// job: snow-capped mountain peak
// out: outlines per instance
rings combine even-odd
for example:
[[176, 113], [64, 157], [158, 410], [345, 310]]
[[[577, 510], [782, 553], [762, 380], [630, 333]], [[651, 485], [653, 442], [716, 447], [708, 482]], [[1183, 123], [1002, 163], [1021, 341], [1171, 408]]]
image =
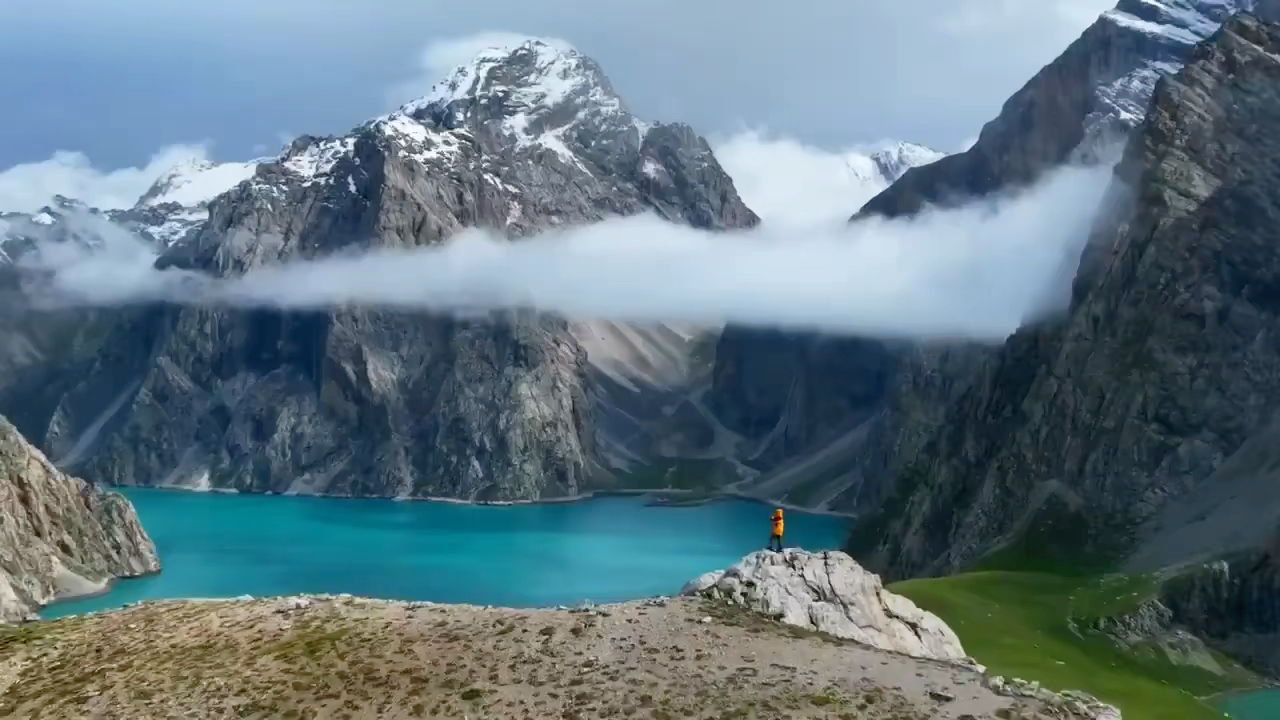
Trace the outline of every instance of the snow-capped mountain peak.
[[187, 207], [202, 207], [214, 198], [253, 176], [260, 161], [215, 163], [203, 160], [193, 159], [179, 164], [162, 174], [137, 203], [137, 207], [150, 207], [171, 203]]
[[208, 203], [253, 176], [262, 160], [217, 163], [194, 158], [178, 164], [163, 173], [141, 197], [132, 209], [114, 212], [117, 221], [151, 237], [162, 245], [170, 245], [208, 219]]
[[599, 66], [592, 60], [569, 48], [556, 47], [541, 40], [529, 40], [513, 47], [493, 47], [480, 52], [472, 61], [455, 69], [451, 75], [435, 85], [427, 95], [402, 107], [397, 114], [445, 129], [488, 129], [513, 137], [518, 147], [542, 146], [555, 152], [567, 162], [578, 163], [578, 159], [565, 144], [565, 136], [583, 125], [596, 126], [602, 123], [633, 126], [642, 136], [647, 126], [631, 116]]
[[[478, 143], [490, 149], [507, 148], [517, 153], [549, 150], [565, 163], [587, 171], [582, 155], [585, 147], [622, 140], [637, 147], [650, 126], [632, 117], [597, 63], [569, 48], [554, 46], [542, 40], [532, 39], [512, 46], [486, 48], [432, 87], [426, 95], [403, 105], [395, 111], [361, 124], [345, 137], [301, 137], [272, 162], [305, 186], [345, 181], [349, 191], [357, 186], [344, 160], [354, 158], [357, 137], [366, 137], [393, 148], [396, 154], [437, 170], [476, 157], [472, 150]], [[266, 180], [255, 184], [268, 188], [270, 182]]]
[[942, 158], [946, 154], [916, 143], [897, 142], [871, 153], [870, 158], [875, 164], [882, 177], [889, 183], [895, 182], [908, 170], [914, 167], [930, 164]]
[[480, 52], [471, 62], [456, 68], [450, 76], [437, 83], [426, 96], [409, 103], [401, 109], [410, 114], [433, 106], [464, 114], [482, 107], [491, 115], [512, 116], [534, 114], [558, 107], [574, 99], [589, 101], [591, 105], [621, 110], [623, 105], [599, 66], [595, 62], [571, 49], [555, 47], [541, 40], [530, 40], [514, 47], [493, 47]]

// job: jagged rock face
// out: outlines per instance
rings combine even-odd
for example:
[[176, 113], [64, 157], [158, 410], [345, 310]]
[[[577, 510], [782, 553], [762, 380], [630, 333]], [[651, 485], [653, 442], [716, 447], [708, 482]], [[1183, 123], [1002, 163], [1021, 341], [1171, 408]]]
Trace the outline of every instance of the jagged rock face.
[[[762, 454], [756, 464], [768, 472], [783, 458], [826, 453], [839, 444], [846, 489], [831, 502], [836, 508], [865, 510], [887, 500], [895, 478], [911, 463], [924, 438], [935, 434], [950, 402], [973, 380], [972, 371], [990, 350], [980, 345], [916, 348], [906, 343], [883, 344], [867, 338], [821, 339], [728, 328], [717, 350], [717, 381], [711, 395], [727, 423], [743, 428], [742, 417], [757, 426], [815, 427], [822, 431], [800, 433], [807, 440], [823, 438], [798, 450], [794, 442], [775, 452]], [[856, 217], [913, 215], [927, 205], [954, 204], [1032, 182], [1047, 170], [1070, 160], [1090, 162], [1114, 159], [1114, 148], [1141, 121], [1157, 79], [1177, 70], [1196, 41], [1208, 36], [1231, 11], [1253, 6], [1252, 0], [1122, 0], [1116, 8], [1100, 17], [1083, 35], [1011, 97], [968, 151], [910, 167], [890, 186], [867, 203]], [[876, 345], [888, 357], [894, 380], [883, 384], [880, 364], [867, 374], [865, 352]], [[779, 412], [779, 397], [823, 397], [822, 406], [791, 413]], [[884, 385], [878, 399], [848, 390]], [[738, 380], [746, 376], [759, 379], [746, 390]], [[896, 408], [912, 408], [909, 416], [898, 416]], [[840, 349], [823, 353], [814, 343]], [[843, 415], [831, 409], [845, 407]]]
[[0, 623], [32, 619], [37, 609], [59, 597], [97, 591], [112, 577], [133, 577], [160, 569], [153, 543], [142, 528], [131, 504], [117, 493], [105, 493], [57, 470], [39, 450], [30, 445], [7, 420], [0, 416]]
[[1098, 251], [1078, 279], [1066, 318], [1016, 333], [984, 367], [949, 413], [944, 428], [917, 459], [923, 475], [881, 546], [883, 566], [895, 576], [954, 571], [1030, 521], [1049, 497], [1065, 503], [1089, 529], [1080, 548], [1110, 553], [1127, 545], [1129, 529], [1201, 483], [1252, 434], [1266, 426], [1280, 398], [1280, 306], [1276, 302], [1280, 260], [1269, 237], [1280, 215], [1280, 143], [1266, 129], [1280, 121], [1280, 27], [1238, 15], [1208, 42], [1198, 46], [1179, 75], [1160, 82], [1141, 130], [1130, 140], [1116, 180], [1132, 189], [1135, 198], [1127, 212], [1101, 227], [1089, 243]]
[[[232, 487], [240, 490], [386, 496], [444, 496], [468, 499], [525, 499], [577, 493], [598, 477], [584, 353], [564, 320], [523, 312], [496, 313], [485, 319], [466, 321], [414, 313], [352, 308], [321, 312], [234, 311], [192, 307], [147, 309], [122, 324], [83, 381], [63, 396], [43, 439], [58, 457], [69, 458], [93, 478], [120, 484]], [[209, 205], [210, 218], [193, 238], [175, 245], [156, 264], [232, 276], [268, 264], [363, 247], [410, 247], [435, 244], [466, 227], [484, 227], [520, 236], [545, 228], [644, 212], [714, 230], [755, 224], [705, 142], [685, 125], [647, 125], [632, 118], [591, 60], [535, 42], [508, 52], [484, 54], [426, 97], [340, 137], [305, 137]]]
[[843, 552], [811, 553], [799, 550], [754, 552], [727, 569], [704, 574], [683, 587], [681, 594], [725, 599], [790, 625], [815, 630], [882, 649], [917, 657], [972, 665], [954, 632], [936, 616], [920, 609], [910, 600], [885, 590], [878, 576], [865, 570]]
[[1140, 123], [1157, 79], [1178, 70], [1191, 47], [1211, 34], [1230, 13], [1253, 8], [1254, 0], [1120, 0], [1115, 9], [1105, 13], [1059, 56], [1006, 101], [998, 116], [984, 126], [975, 145], [965, 152], [907, 171], [899, 181], [866, 204], [859, 214], [877, 214], [892, 217], [916, 213], [926, 204], [951, 204], [1029, 183], [1046, 171], [1071, 159], [1096, 159]]
[[1280, 567], [1273, 548], [1233, 554], [1228, 560], [1218, 561], [1182, 572], [1162, 585], [1159, 602], [1169, 609], [1172, 621], [1191, 630], [1217, 648], [1272, 677], [1280, 676], [1280, 573]]

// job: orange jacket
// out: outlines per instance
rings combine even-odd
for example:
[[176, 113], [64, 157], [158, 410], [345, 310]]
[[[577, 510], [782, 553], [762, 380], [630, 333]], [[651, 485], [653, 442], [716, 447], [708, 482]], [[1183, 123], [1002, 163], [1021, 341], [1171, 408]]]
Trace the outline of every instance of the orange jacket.
[[783, 533], [784, 525], [783, 517], [780, 511], [775, 511], [772, 517], [772, 534], [780, 537]]

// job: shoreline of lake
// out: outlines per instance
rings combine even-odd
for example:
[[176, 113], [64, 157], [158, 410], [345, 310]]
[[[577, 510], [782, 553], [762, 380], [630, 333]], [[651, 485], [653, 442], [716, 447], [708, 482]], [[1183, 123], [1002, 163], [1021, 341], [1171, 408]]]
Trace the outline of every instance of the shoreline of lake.
[[470, 500], [440, 496], [379, 496], [299, 493], [293, 492], [277, 493], [268, 491], [247, 493], [228, 488], [192, 488], [175, 485], [162, 486], [112, 486], [109, 491], [123, 488], [153, 490], [170, 490], [191, 493], [213, 493], [235, 495], [258, 495], [274, 497], [308, 497], [350, 500], [388, 500], [396, 502], [422, 502], [494, 507], [569, 504], [616, 497], [638, 497], [653, 496], [650, 505], [668, 507], [695, 507], [720, 501], [744, 501], [808, 514], [855, 519], [855, 513], [822, 508], [812, 508], [741, 493], [720, 491], [705, 493], [693, 490], [665, 488], [646, 489], [640, 488], [602, 489], [572, 495], [532, 499], [504, 500]]
[[[1233, 699], [1242, 699], [1264, 693], [1275, 693], [1276, 705], [1280, 705], [1280, 683], [1271, 683], [1248, 688], [1238, 688], [1199, 698], [1200, 700], [1216, 710], [1223, 712], [1224, 716], [1228, 716], [1229, 706]], [[1242, 716], [1239, 720], [1254, 720], [1254, 716]], [[1237, 715], [1229, 715], [1233, 720]]]

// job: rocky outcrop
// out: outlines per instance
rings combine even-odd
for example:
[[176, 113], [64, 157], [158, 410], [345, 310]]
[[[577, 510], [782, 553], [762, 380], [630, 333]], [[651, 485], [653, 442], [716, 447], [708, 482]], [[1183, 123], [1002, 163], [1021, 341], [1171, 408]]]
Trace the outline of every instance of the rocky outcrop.
[[998, 694], [1016, 698], [1035, 700], [1043, 704], [1047, 713], [1053, 717], [1094, 720], [1122, 720], [1121, 711], [1114, 706], [1102, 702], [1090, 695], [1077, 691], [1054, 692], [1043, 687], [1037, 682], [999, 676], [986, 676], [983, 680], [983, 685]]
[[[196, 307], [152, 307], [121, 318], [75, 385], [44, 407], [38, 437], [43, 446], [90, 478], [109, 483], [371, 496], [438, 496], [492, 501], [574, 494], [610, 480], [597, 459], [586, 354], [565, 320], [526, 312], [506, 312], [469, 320], [355, 307], [313, 312], [237, 311]], [[744, 227], [756, 223], [702, 138], [684, 125], [650, 125], [633, 118], [594, 61], [532, 41], [514, 49], [486, 51], [437, 86], [430, 95], [339, 137], [300, 137], [279, 157], [258, 166], [253, 177], [207, 204], [209, 220], [163, 255], [156, 264], [230, 277], [273, 263], [365, 248], [407, 248], [438, 243], [465, 228], [480, 227], [519, 237], [550, 227], [647, 212], [706, 229]]]
[[[954, 571], [1033, 525], [1069, 520], [1079, 531], [1069, 544], [1082, 555], [1113, 556], [1132, 545], [1132, 529], [1204, 481], [1254, 433], [1267, 425], [1280, 398], [1280, 345], [1273, 341], [1280, 314], [1274, 298], [1280, 260], [1268, 238], [1280, 215], [1279, 143], [1263, 129], [1280, 121], [1280, 27], [1238, 15], [1192, 53], [1184, 70], [1159, 82], [1145, 121], [1128, 145], [1115, 181], [1132, 190], [1134, 201], [1091, 237], [1065, 318], [1018, 331], [990, 361], [948, 412], [943, 428], [914, 461], [922, 479], [896, 513], [880, 545], [882, 566], [893, 577]], [[1044, 507], [1056, 507], [1053, 518], [1037, 515]]]
[[33, 619], [36, 609], [58, 598], [101, 591], [112, 577], [134, 577], [160, 569], [153, 543], [142, 528], [131, 504], [119, 494], [104, 492], [57, 470], [41, 452], [28, 443], [6, 419], [0, 416], [0, 623]]
[[1168, 610], [1170, 621], [1188, 630], [1214, 647], [1269, 677], [1280, 677], [1280, 564], [1275, 553], [1277, 546], [1273, 543], [1272, 547], [1235, 553], [1224, 559], [1180, 570], [1165, 581], [1159, 591], [1158, 602]]
[[707, 573], [687, 584], [681, 591], [681, 595], [698, 595], [727, 600], [791, 625], [809, 629], [890, 651], [918, 657], [972, 665], [954, 632], [936, 616], [920, 609], [908, 599], [885, 590], [878, 576], [865, 570], [847, 554], [838, 551], [812, 553], [793, 549], [778, 553], [767, 551], [754, 552], [726, 570]]

